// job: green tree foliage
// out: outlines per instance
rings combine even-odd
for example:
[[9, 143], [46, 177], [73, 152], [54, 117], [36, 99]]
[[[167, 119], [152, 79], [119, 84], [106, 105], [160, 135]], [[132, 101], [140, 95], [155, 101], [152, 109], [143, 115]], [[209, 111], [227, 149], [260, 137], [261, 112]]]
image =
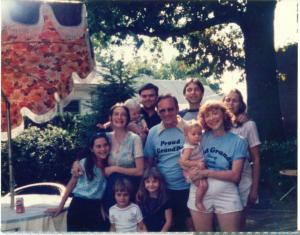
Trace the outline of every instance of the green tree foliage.
[[[245, 67], [248, 96], [248, 109], [250, 114], [257, 122], [260, 133], [262, 139], [282, 139], [282, 127], [277, 80], [275, 70], [274, 32], [273, 28], [274, 12], [276, 1], [248, 1], [244, 0], [234, 1], [110, 1], [87, 1], [87, 2], [89, 28], [93, 34], [108, 41], [112, 35], [119, 37], [119, 42], [125, 39], [127, 35], [137, 34], [158, 37], [163, 40], [171, 37], [173, 41], [177, 43], [179, 49], [183, 52], [184, 58], [189, 64], [195, 63], [199, 65], [198, 68], [207, 74], [215, 73], [219, 76], [221, 71], [229, 70], [236, 66]], [[235, 32], [229, 35], [231, 39], [226, 44], [226, 40], [214, 40], [214, 31], [224, 27], [219, 25], [235, 23], [240, 27], [244, 40], [243, 46], [244, 56], [239, 54], [240, 47], [235, 42], [235, 38], [242, 34]], [[267, 110], [266, 107], [273, 107]], [[181, 42], [185, 39], [185, 43]]]
[[[16, 186], [20, 186], [31, 183], [48, 181], [66, 183], [69, 178], [69, 175], [71, 164], [74, 160], [74, 154], [75, 146], [69, 132], [61, 128], [49, 124], [46, 129], [42, 129], [34, 126], [27, 129], [12, 142], [13, 159], [14, 177]], [[9, 189], [7, 151], [7, 147], [6, 143], [2, 143], [1, 153], [2, 157], [1, 172], [1, 184], [2, 182], [1, 190], [6, 191]]]
[[103, 73], [103, 83], [99, 84], [96, 91], [92, 92], [92, 106], [95, 111], [96, 116], [98, 121], [102, 123], [107, 121], [108, 119], [110, 109], [115, 103], [119, 102], [123, 102], [127, 99], [135, 95], [135, 91], [133, 87], [135, 83], [134, 79], [136, 76], [131, 73], [125, 66], [123, 61], [119, 60], [115, 62], [112, 55], [107, 58], [103, 57], [101, 60], [102, 65], [107, 69], [107, 73]]
[[[296, 169], [297, 163], [297, 141], [294, 139], [286, 141], [280, 143], [275, 141], [266, 141], [262, 143], [261, 148], [261, 165], [260, 188], [260, 207], [265, 207], [263, 206], [278, 208], [278, 202], [281, 196], [290, 189], [293, 185], [293, 181], [290, 177], [284, 176], [279, 173], [281, 170], [290, 169]], [[292, 194], [294, 197], [293, 203], [296, 199], [296, 194]]]

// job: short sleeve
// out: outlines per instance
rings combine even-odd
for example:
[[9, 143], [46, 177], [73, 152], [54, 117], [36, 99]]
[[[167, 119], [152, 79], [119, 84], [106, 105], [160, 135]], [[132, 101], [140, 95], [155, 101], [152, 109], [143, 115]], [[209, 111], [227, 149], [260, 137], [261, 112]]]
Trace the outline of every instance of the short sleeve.
[[137, 223], [141, 222], [143, 219], [142, 213], [140, 208], [138, 208], [140, 207], [136, 205], [136, 213]]
[[246, 140], [246, 139], [239, 137], [238, 137], [233, 157], [233, 161], [236, 160], [244, 158], [248, 158], [249, 157], [248, 150], [248, 144]]
[[255, 123], [256, 122], [250, 121], [249, 121], [248, 125], [247, 138], [249, 145], [250, 148], [254, 147], [261, 144], [261, 141], [260, 143], [257, 127]]
[[109, 219], [111, 224], [115, 224], [116, 220], [115, 221], [115, 216], [113, 212], [114, 211], [112, 206], [109, 210]]
[[197, 146], [193, 145], [192, 145], [188, 143], [184, 143], [183, 148], [189, 148], [193, 149]]
[[155, 128], [151, 128], [147, 137], [146, 142], [144, 148], [144, 156], [150, 158], [154, 158], [156, 156], [154, 140]]
[[143, 155], [143, 146], [142, 141], [140, 137], [138, 135], [134, 134], [134, 147], [133, 145], [134, 149], [133, 154], [134, 154], [134, 158], [142, 157]]
[[171, 200], [167, 200], [164, 204], [163, 208], [165, 209], [163, 210], [171, 209], [172, 207], [170, 201]]
[[85, 164], [86, 158], [84, 158], [80, 160], [79, 163], [81, 167], [83, 170], [84, 172], [85, 170]]

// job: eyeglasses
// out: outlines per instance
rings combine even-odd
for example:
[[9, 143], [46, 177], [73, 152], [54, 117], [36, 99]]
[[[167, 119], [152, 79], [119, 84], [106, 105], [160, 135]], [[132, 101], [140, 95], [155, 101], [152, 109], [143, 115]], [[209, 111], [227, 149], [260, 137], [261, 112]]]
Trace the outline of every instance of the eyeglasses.
[[175, 108], [165, 108], [167, 109], [162, 109], [158, 110], [158, 113], [161, 114], [165, 114], [166, 112], [170, 113], [175, 111]]

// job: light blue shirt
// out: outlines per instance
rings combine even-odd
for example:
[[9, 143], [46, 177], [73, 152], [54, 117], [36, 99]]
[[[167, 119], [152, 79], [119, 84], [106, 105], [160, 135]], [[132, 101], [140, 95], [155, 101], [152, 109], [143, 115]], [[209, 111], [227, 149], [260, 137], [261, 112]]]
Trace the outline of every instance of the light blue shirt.
[[166, 181], [168, 189], [177, 190], [183, 190], [189, 188], [189, 184], [185, 182], [185, 179], [183, 175], [183, 171], [178, 162], [180, 155], [180, 151], [182, 148], [185, 141], [183, 130], [183, 121], [180, 117], [177, 127], [171, 128], [164, 128], [163, 124], [161, 123], [151, 128], [148, 135], [145, 145], [144, 150], [144, 155], [155, 160], [158, 168], [164, 177]]
[[[74, 189], [73, 190], [73, 195], [77, 197], [85, 198], [90, 199], [102, 199], [106, 186], [106, 179], [102, 172], [98, 167], [94, 166], [93, 173], [94, 171], [94, 177], [90, 182], [88, 179], [86, 173], [83, 174], [83, 175], [78, 178], [77, 183]], [[86, 158], [83, 159], [79, 161], [82, 168], [85, 172], [85, 165]]]
[[240, 159], [246, 159], [248, 156], [248, 145], [246, 140], [242, 137], [227, 131], [224, 135], [216, 137], [212, 135], [212, 131], [208, 131], [203, 135], [202, 144], [205, 163], [208, 169], [217, 170], [227, 170], [231, 169], [233, 161]]

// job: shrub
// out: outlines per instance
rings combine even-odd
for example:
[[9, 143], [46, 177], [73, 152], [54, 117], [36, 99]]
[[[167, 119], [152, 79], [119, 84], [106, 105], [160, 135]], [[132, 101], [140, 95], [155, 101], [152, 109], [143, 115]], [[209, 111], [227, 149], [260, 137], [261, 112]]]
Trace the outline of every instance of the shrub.
[[296, 140], [290, 140], [280, 143], [275, 141], [262, 143], [261, 148], [261, 167], [260, 190], [260, 198], [262, 202], [271, 206], [272, 206], [272, 203], [277, 203], [280, 198], [286, 191], [293, 186], [293, 180], [296, 180], [296, 177], [293, 178], [281, 175], [279, 171], [286, 169], [297, 169], [297, 145]]
[[[48, 124], [47, 128], [43, 129], [32, 126], [27, 129], [12, 142], [12, 149], [13, 159], [12, 161], [14, 170], [15, 186], [16, 187], [35, 182], [51, 181], [65, 183], [67, 182], [70, 176], [70, 167], [74, 159], [75, 146], [69, 132], [58, 127]], [[7, 143], [2, 143], [2, 163], [1, 167], [2, 183], [2, 192], [9, 191], [8, 159], [7, 148]]]

